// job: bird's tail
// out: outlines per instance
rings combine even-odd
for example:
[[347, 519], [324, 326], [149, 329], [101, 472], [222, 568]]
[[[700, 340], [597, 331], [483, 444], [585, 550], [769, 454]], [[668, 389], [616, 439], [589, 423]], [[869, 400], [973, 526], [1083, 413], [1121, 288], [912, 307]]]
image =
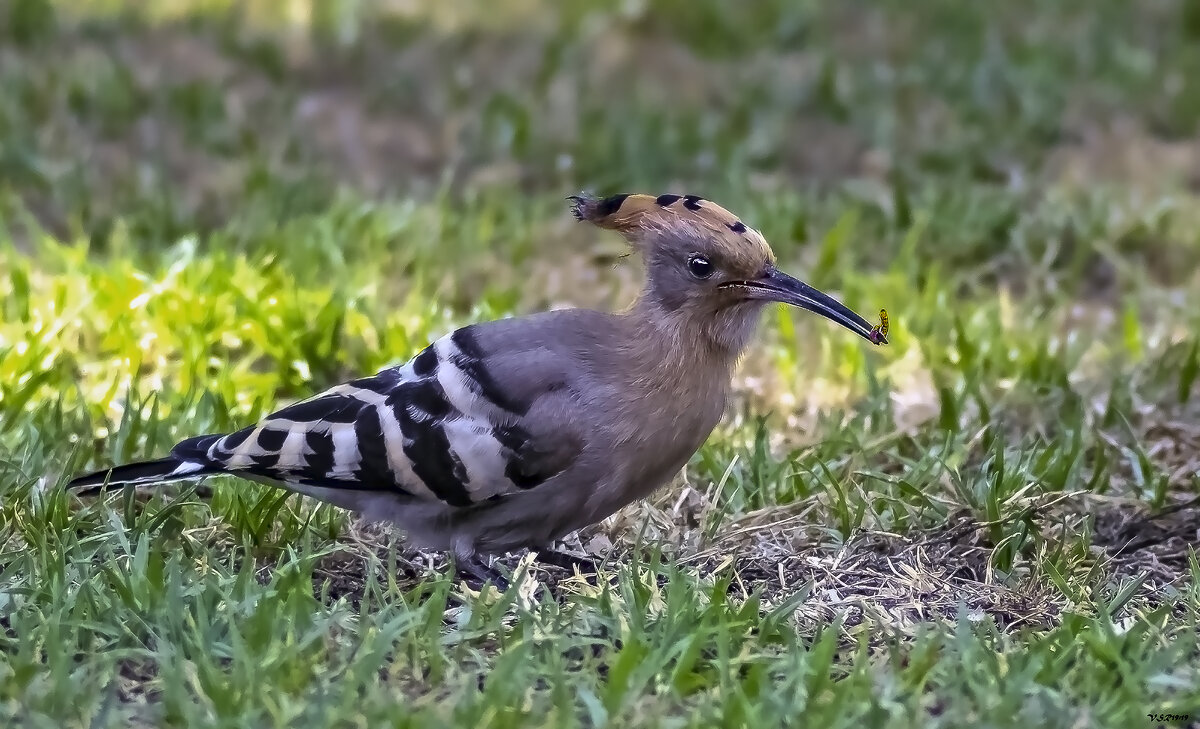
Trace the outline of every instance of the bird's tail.
[[217, 472], [219, 468], [196, 462], [169, 457], [163, 459], [129, 464], [102, 470], [75, 478], [67, 484], [66, 488], [70, 490], [78, 490], [81, 495], [95, 494], [107, 487], [156, 483], [162, 483], [200, 476]]

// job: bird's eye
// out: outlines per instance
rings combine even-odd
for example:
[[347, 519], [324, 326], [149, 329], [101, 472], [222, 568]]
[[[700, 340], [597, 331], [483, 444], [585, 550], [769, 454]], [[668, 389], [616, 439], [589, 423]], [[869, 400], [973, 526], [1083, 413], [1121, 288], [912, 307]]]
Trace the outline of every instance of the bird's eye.
[[714, 271], [714, 266], [706, 257], [699, 255], [693, 255], [688, 260], [687, 264], [689, 272], [698, 279], [705, 279], [711, 276]]

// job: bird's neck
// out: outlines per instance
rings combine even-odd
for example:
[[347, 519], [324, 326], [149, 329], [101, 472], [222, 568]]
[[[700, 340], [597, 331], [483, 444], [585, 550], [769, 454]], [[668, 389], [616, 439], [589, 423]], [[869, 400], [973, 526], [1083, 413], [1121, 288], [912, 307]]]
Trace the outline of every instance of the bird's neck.
[[624, 466], [632, 482], [642, 485], [608, 505], [615, 508], [671, 477], [707, 438], [723, 414], [730, 392], [733, 369], [753, 325], [737, 322], [742, 328], [733, 339], [720, 334], [723, 330], [704, 329], [712, 323], [699, 317], [692, 318], [639, 303], [617, 316], [622, 328], [620, 349], [616, 354], [621, 369], [616, 403], [611, 403], [613, 439], [628, 444], [628, 460]]
[[693, 312], [687, 309], [666, 310], [648, 297], [643, 297], [622, 314], [631, 336], [632, 354], [639, 368], [646, 372], [655, 371], [666, 377], [681, 377], [689, 379], [714, 379], [728, 382], [738, 358], [748, 344], [762, 307], [746, 307], [739, 310], [725, 310], [714, 314]]

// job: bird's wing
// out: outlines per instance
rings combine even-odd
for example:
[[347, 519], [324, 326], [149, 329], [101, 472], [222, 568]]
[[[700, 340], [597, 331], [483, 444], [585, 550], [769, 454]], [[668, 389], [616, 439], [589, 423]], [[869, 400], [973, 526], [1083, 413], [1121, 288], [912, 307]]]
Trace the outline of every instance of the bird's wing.
[[514, 378], [496, 370], [500, 361], [481, 346], [473, 327], [465, 327], [435, 342], [405, 364], [333, 388], [271, 414], [256, 425], [225, 435], [202, 436], [180, 442], [171, 453], [176, 459], [287, 484], [365, 491], [389, 491], [422, 500], [439, 500], [453, 507], [464, 507], [501, 495], [533, 488], [567, 468], [580, 451], [582, 439], [564, 422], [549, 428], [538, 421], [540, 399], [562, 397], [561, 365], [551, 351], [522, 359], [530, 369], [519, 378], [520, 385], [503, 385]]

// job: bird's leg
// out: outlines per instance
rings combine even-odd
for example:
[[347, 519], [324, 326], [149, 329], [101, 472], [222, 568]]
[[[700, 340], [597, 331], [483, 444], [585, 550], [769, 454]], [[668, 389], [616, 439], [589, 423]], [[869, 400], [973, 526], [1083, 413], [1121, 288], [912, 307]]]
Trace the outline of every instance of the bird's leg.
[[459, 577], [463, 579], [474, 589], [481, 589], [486, 583], [490, 582], [500, 591], [506, 591], [509, 587], [509, 581], [497, 570], [488, 564], [476, 554], [461, 556], [456, 557], [456, 566]]
[[558, 567], [572, 573], [576, 567], [581, 575], [597, 575], [598, 567], [594, 559], [579, 556], [547, 548], [535, 549], [535, 554], [538, 561], [548, 565]]

